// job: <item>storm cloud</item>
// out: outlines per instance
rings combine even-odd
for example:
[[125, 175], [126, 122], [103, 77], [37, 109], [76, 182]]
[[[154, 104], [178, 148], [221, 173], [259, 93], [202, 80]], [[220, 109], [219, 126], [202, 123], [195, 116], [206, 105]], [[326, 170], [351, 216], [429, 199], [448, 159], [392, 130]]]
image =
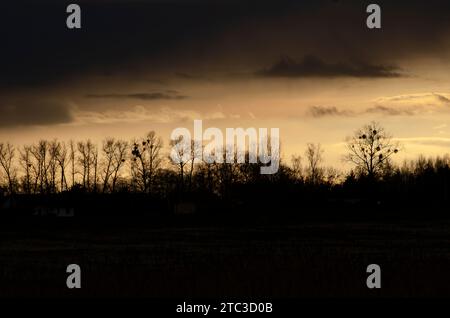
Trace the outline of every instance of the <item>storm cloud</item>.
[[305, 56], [301, 62], [297, 62], [289, 57], [284, 57], [272, 66], [257, 73], [259, 75], [271, 77], [349, 77], [372, 78], [384, 77], [386, 78], [402, 76], [398, 67], [383, 65], [376, 65], [365, 63], [345, 63], [341, 62], [337, 63], [328, 63], [314, 56], [308, 55], [310, 56]]
[[[232, 73], [260, 70], [259, 75], [276, 77], [347, 76], [363, 78], [397, 77], [403, 73], [395, 66], [399, 60], [416, 56], [449, 56], [448, 36], [450, 27], [449, 11], [450, 3], [442, 0], [418, 1], [377, 1], [383, 11], [383, 26], [381, 32], [368, 30], [365, 26], [365, 3], [358, 1], [333, 1], [329, 0], [307, 1], [285, 0], [240, 1], [168, 0], [105, 0], [79, 1], [82, 11], [82, 30], [68, 30], [65, 25], [67, 3], [54, 0], [40, 1], [20, 0], [2, 3], [3, 16], [0, 22], [0, 34], [2, 39], [0, 89], [6, 90], [58, 85], [67, 80], [83, 81], [88, 76], [118, 77], [125, 81], [150, 73], [157, 78], [176, 77], [193, 72], [201, 77], [209, 77], [212, 69], [225, 69]], [[274, 63], [281, 54], [293, 57]]]
[[72, 109], [70, 105], [65, 103], [52, 101], [18, 101], [20, 102], [2, 103], [0, 105], [0, 128], [19, 126], [32, 126], [61, 124], [73, 121]]

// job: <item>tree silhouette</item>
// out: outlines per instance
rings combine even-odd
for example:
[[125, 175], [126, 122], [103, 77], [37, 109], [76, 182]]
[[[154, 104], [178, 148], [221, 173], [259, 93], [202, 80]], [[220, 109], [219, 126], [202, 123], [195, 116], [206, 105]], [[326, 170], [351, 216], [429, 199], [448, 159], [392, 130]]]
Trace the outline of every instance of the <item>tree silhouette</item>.
[[103, 158], [103, 163], [104, 169], [101, 178], [103, 180], [102, 193], [106, 192], [109, 184], [109, 181], [112, 175], [113, 171], [112, 172], [112, 167], [114, 155], [114, 151], [115, 139], [113, 138], [106, 138], [103, 142], [102, 146]]
[[292, 170], [293, 176], [296, 181], [303, 181], [303, 176], [302, 157], [299, 155], [292, 155], [291, 160]]
[[308, 143], [307, 148], [305, 154], [308, 164], [308, 181], [313, 184], [318, 184], [322, 180], [323, 176], [323, 170], [320, 166], [323, 159], [322, 156], [324, 152], [320, 144], [314, 145], [316, 144]]
[[2, 167], [8, 181], [8, 185], [9, 193], [12, 194], [14, 193], [14, 186], [16, 175], [16, 171], [13, 164], [13, 160], [15, 156], [15, 149], [13, 145], [9, 143], [3, 144], [5, 143], [0, 143], [0, 166]]
[[119, 177], [119, 174], [121, 169], [125, 164], [127, 157], [128, 146], [128, 142], [121, 140], [116, 140], [114, 144], [114, 148], [112, 162], [112, 181], [111, 190], [113, 193], [116, 189], [117, 182]]
[[68, 187], [66, 175], [66, 167], [68, 162], [67, 157], [68, 153], [66, 145], [64, 142], [58, 142], [57, 152], [56, 150], [55, 158], [58, 163], [60, 171], [60, 190], [63, 191], [68, 189]]
[[76, 163], [76, 149], [75, 142], [72, 140], [70, 140], [69, 143], [69, 149], [70, 153], [69, 154], [69, 158], [71, 166], [71, 175], [72, 187], [76, 186], [75, 185], [75, 179], [76, 171], [75, 167]]
[[192, 140], [191, 139], [190, 156], [190, 167], [189, 171], [188, 184], [189, 190], [192, 190], [192, 180], [194, 172], [194, 165], [195, 163], [199, 163], [201, 161], [197, 158], [202, 158], [202, 145], [200, 141]]
[[152, 191], [152, 186], [153, 186], [156, 174], [161, 165], [162, 161], [161, 151], [163, 144], [161, 137], [157, 136], [155, 132], [151, 130], [143, 140], [139, 141], [134, 141], [131, 153], [132, 157], [132, 172], [134, 179], [142, 190], [143, 192], [147, 193]]
[[[267, 164], [265, 160], [254, 163], [250, 162], [250, 153], [246, 152], [241, 155], [242, 162], [237, 162], [231, 154], [227, 163], [227, 153], [235, 154], [233, 145], [224, 145], [217, 157], [218, 161], [212, 163], [204, 158], [194, 165], [193, 159], [197, 154], [193, 149], [195, 145], [189, 138], [172, 141], [171, 161], [164, 164], [162, 139], [152, 132], [145, 137], [132, 143], [112, 138], [105, 139], [99, 153], [95, 144], [88, 140], [68, 143], [67, 149], [63, 142], [43, 140], [20, 148], [19, 156], [15, 156], [14, 145], [0, 142], [0, 201], [4, 194], [14, 195], [16, 200], [21, 200], [22, 194], [35, 194], [46, 202], [65, 202], [65, 198], [82, 198], [85, 193], [97, 193], [99, 189], [108, 194], [113, 202], [117, 198], [144, 198], [140, 204], [156, 204], [154, 210], [170, 208], [172, 202], [185, 196], [187, 189], [192, 200], [202, 206], [204, 212], [218, 202], [225, 209], [233, 208], [245, 213], [251, 205], [263, 210], [283, 211], [270, 204], [258, 204], [261, 197], [270, 197], [271, 201], [287, 207], [294, 200], [303, 199], [308, 206], [317, 203], [324, 206], [331, 204], [355, 208], [361, 201], [389, 206], [387, 210], [399, 205], [436, 204], [450, 201], [450, 156], [428, 158], [421, 156], [412, 161], [406, 161], [401, 165], [395, 164], [390, 158], [398, 152], [398, 144], [377, 124], [371, 123], [358, 130], [352, 138], [348, 138], [346, 159], [356, 166], [346, 175], [331, 167], [325, 167], [322, 162], [323, 151], [320, 144], [308, 144], [303, 161], [300, 156], [293, 156], [290, 168], [281, 160], [277, 174], [263, 175], [260, 168]], [[94, 211], [104, 203], [105, 196], [90, 195], [92, 205], [90, 209]], [[65, 174], [72, 172], [72, 183], [70, 188]], [[26, 203], [40, 201], [23, 196]], [[132, 171], [124, 171], [128, 162]], [[152, 196], [142, 196], [138, 193], [152, 193]], [[61, 199], [55, 197], [62, 192]], [[266, 152], [272, 154], [270, 147]]]
[[97, 146], [92, 143], [90, 139], [85, 142], [77, 142], [78, 151], [81, 156], [77, 159], [82, 168], [82, 174], [83, 188], [89, 190], [93, 189], [96, 190], [97, 186], [97, 179], [98, 157], [98, 150]]
[[49, 191], [52, 193], [56, 192], [56, 184], [57, 172], [59, 165], [57, 159], [58, 156], [60, 151], [61, 145], [57, 140], [54, 140], [49, 143], [49, 179]]
[[48, 191], [49, 177], [48, 179], [49, 161], [48, 148], [49, 142], [45, 140], [40, 140], [37, 145], [33, 145], [30, 151], [33, 157], [32, 169], [34, 181], [33, 191], [43, 193]]
[[399, 152], [399, 143], [393, 141], [391, 136], [376, 122], [371, 122], [360, 129], [351, 137], [347, 137], [347, 146], [348, 154], [344, 155], [344, 160], [353, 164], [356, 165], [357, 169], [370, 178], [368, 179], [373, 179], [379, 176], [387, 166], [391, 157]]
[[22, 179], [22, 186], [24, 193], [29, 194], [31, 193], [32, 189], [32, 182], [31, 171], [32, 165], [31, 150], [31, 146], [23, 146], [23, 150], [19, 150], [20, 155], [19, 157], [19, 161], [22, 168], [24, 172], [24, 175]]
[[186, 165], [191, 159], [191, 143], [182, 136], [179, 136], [178, 138], [170, 141], [170, 146], [172, 147], [171, 158], [172, 163], [178, 168], [179, 172], [179, 180], [180, 178], [179, 187], [182, 191], [184, 187], [184, 170]]

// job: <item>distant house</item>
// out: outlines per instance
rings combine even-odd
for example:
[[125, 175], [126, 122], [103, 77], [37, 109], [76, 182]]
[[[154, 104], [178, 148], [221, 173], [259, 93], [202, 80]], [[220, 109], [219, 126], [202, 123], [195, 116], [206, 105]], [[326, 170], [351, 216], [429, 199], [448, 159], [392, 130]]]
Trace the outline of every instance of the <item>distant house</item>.
[[69, 207], [54, 207], [42, 206], [38, 206], [34, 208], [34, 212], [33, 215], [36, 216], [46, 216], [67, 217], [71, 217], [75, 216], [75, 211], [73, 207], [67, 208]]

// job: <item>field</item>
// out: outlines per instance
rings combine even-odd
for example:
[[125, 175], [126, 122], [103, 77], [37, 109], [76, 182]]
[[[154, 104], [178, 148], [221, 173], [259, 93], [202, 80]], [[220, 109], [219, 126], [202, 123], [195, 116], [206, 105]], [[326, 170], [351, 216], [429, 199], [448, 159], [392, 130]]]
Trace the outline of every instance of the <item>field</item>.
[[[450, 222], [416, 223], [382, 223], [340, 222], [332, 224], [313, 222], [286, 225], [264, 222], [257, 225], [235, 225], [197, 224], [193, 221], [170, 224], [163, 222], [156, 224], [148, 220], [124, 220], [86, 222], [46, 219], [35, 221], [5, 221], [0, 227], [0, 297], [66, 298], [81, 297], [155, 297], [159, 298], [180, 297], [235, 297], [276, 299], [306, 297], [413, 297], [450, 296]], [[366, 286], [366, 266], [373, 263], [380, 264], [382, 272], [382, 289], [370, 291]], [[82, 289], [69, 291], [66, 286], [66, 266], [72, 263], [80, 265], [82, 273]]]

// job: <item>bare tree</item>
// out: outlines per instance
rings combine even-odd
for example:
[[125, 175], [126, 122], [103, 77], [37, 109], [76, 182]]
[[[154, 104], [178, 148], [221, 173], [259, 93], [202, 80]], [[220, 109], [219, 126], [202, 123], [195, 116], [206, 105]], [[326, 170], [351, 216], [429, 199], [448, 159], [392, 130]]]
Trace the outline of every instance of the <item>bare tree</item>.
[[49, 164], [48, 155], [48, 141], [44, 140], [40, 140], [37, 145], [32, 145], [30, 152], [33, 158], [32, 170], [34, 177], [34, 192], [37, 192], [39, 188], [39, 193], [43, 193], [48, 190], [49, 186], [48, 177]]
[[341, 172], [333, 167], [328, 167], [324, 169], [324, 178], [327, 185], [332, 186], [338, 183], [340, 178], [341, 178]]
[[41, 167], [39, 159], [39, 146], [37, 145], [31, 145], [30, 148], [31, 159], [30, 162], [31, 163], [30, 170], [32, 176], [31, 179], [33, 183], [32, 186], [32, 192], [37, 194], [38, 190], [42, 192], [42, 188], [40, 185], [41, 175], [40, 173]]
[[13, 145], [9, 143], [3, 144], [5, 143], [0, 143], [0, 166], [2, 167], [7, 179], [9, 192], [11, 194], [15, 193], [14, 188], [16, 177], [16, 170], [13, 165], [13, 161], [15, 156], [15, 149]]
[[114, 149], [115, 139], [113, 138], [108, 138], [103, 141], [102, 149], [103, 155], [103, 167], [104, 165], [103, 173], [101, 179], [103, 180], [103, 184], [102, 193], [106, 192], [109, 182], [109, 180], [112, 174], [112, 163], [114, 156]]
[[[190, 166], [188, 183], [190, 191], [192, 188], [192, 179], [194, 171], [194, 164], [196, 163], [196, 159], [198, 158], [202, 158], [202, 146], [201, 141], [191, 140], [190, 159]], [[197, 162], [201, 162], [198, 159]]]
[[134, 177], [144, 192], [151, 192], [155, 177], [156, 174], [161, 165], [162, 161], [161, 150], [163, 146], [163, 142], [161, 138], [157, 136], [155, 132], [152, 131], [147, 134], [146, 138], [141, 141], [134, 141], [132, 151], [131, 153], [133, 158], [132, 173]]
[[291, 160], [293, 174], [295, 179], [298, 180], [303, 180], [303, 176], [302, 157], [299, 155], [292, 155]]
[[49, 176], [48, 178], [49, 182], [49, 191], [52, 192], [56, 192], [56, 179], [58, 167], [59, 167], [57, 159], [58, 154], [60, 150], [61, 145], [60, 144], [57, 140], [54, 140], [49, 143], [49, 150], [48, 148], [49, 156], [49, 170], [48, 168]]
[[75, 184], [75, 179], [76, 171], [75, 166], [76, 158], [76, 153], [75, 144], [73, 140], [70, 140], [69, 145], [70, 151], [69, 160], [70, 158], [71, 168], [71, 178], [72, 184], [71, 182], [72, 188]]
[[392, 137], [376, 122], [372, 122], [355, 132], [353, 136], [347, 138], [347, 147], [348, 153], [344, 158], [345, 161], [355, 164], [358, 169], [372, 179], [377, 177], [386, 167], [389, 163], [390, 158], [399, 151], [399, 143], [392, 141]]
[[238, 179], [239, 173], [239, 165], [234, 163], [230, 163], [226, 162], [227, 153], [235, 153], [236, 145], [228, 144], [224, 146], [222, 153], [223, 158], [222, 163], [214, 163], [215, 168], [216, 172], [216, 180], [219, 186], [218, 191], [222, 197], [226, 198], [231, 195], [231, 185]]
[[79, 163], [82, 169], [82, 172], [80, 172], [82, 177], [82, 185], [85, 190], [88, 186], [89, 184], [89, 169], [90, 153], [87, 149], [86, 143], [82, 142], [78, 142], [77, 144], [77, 148], [80, 155], [78, 159], [78, 163]]
[[98, 162], [99, 164], [98, 155], [98, 148], [96, 145], [92, 144], [91, 143], [92, 147], [90, 147], [91, 155], [90, 154], [92, 169], [93, 167], [93, 184], [92, 188], [95, 193], [98, 189]]
[[25, 174], [23, 178], [22, 185], [22, 186], [24, 193], [29, 194], [32, 192], [32, 180], [31, 171], [33, 164], [32, 166], [31, 150], [31, 146], [23, 146], [23, 150], [19, 150], [20, 155], [19, 158], [19, 162]]
[[173, 165], [176, 165], [179, 171], [179, 186], [181, 190], [184, 188], [184, 171], [185, 165], [191, 160], [190, 141], [184, 140], [183, 136], [179, 136], [176, 140], [171, 140], [170, 145], [172, 148], [171, 157]]
[[113, 138], [108, 138], [103, 141], [102, 153], [103, 151], [103, 173], [102, 175], [103, 187], [102, 191], [105, 192], [110, 188], [112, 192], [114, 192], [117, 181], [121, 167], [123, 166], [126, 160], [126, 152], [128, 147], [128, 143], [124, 141], [120, 140], [116, 140]]
[[115, 141], [114, 154], [112, 168], [112, 185], [111, 189], [113, 193], [115, 190], [121, 168], [125, 165], [126, 160], [127, 156], [128, 144], [126, 141], [120, 140]]
[[84, 142], [78, 142], [77, 145], [78, 151], [80, 154], [78, 161], [82, 168], [82, 173], [81, 171], [83, 186], [88, 191], [97, 189], [97, 184], [98, 154], [98, 148], [89, 139]]
[[321, 149], [321, 145], [319, 144], [308, 143], [306, 148], [305, 154], [308, 164], [308, 179], [311, 183], [316, 184], [320, 182], [323, 176], [323, 168], [319, 167], [322, 162], [322, 156], [324, 151]]
[[60, 190], [63, 191], [68, 189], [68, 186], [66, 176], [66, 168], [68, 159], [67, 157], [67, 153], [68, 151], [65, 143], [63, 141], [62, 143], [58, 143], [57, 152], [56, 150], [55, 158], [58, 163], [60, 171]]

